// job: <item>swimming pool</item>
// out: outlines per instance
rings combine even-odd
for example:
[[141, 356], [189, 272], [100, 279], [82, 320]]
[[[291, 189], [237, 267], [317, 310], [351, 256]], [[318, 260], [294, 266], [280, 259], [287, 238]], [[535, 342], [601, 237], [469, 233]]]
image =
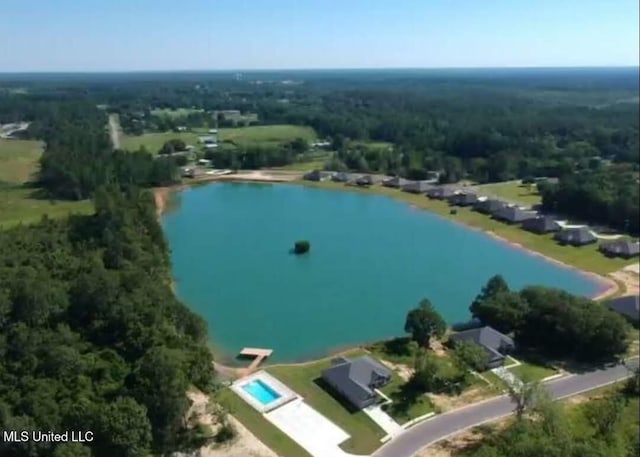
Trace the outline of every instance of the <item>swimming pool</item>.
[[250, 395], [257, 400], [263, 405], [267, 405], [280, 398], [281, 398], [281, 395], [261, 380], [260, 379], [256, 379], [242, 386], [242, 389]]

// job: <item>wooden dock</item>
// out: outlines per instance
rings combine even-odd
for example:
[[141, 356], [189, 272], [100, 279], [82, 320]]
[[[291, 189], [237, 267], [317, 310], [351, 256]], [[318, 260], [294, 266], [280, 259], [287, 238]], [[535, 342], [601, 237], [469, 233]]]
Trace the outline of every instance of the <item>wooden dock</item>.
[[240, 351], [239, 355], [243, 357], [253, 357], [254, 359], [251, 363], [247, 368], [241, 370], [243, 377], [251, 373], [261, 364], [263, 360], [269, 357], [274, 351], [270, 349], [258, 348], [245, 347]]

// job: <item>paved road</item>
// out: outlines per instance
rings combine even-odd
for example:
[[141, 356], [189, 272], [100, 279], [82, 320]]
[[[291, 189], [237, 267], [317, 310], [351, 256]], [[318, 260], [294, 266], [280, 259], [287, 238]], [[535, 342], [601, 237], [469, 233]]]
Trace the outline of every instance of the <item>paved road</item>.
[[[514, 406], [508, 395], [496, 398], [438, 415], [433, 418], [411, 428], [406, 432], [393, 439], [373, 454], [373, 457], [411, 457], [421, 449], [429, 445], [461, 432], [467, 429], [508, 415], [513, 412]], [[603, 386], [622, 379], [629, 376], [631, 372], [624, 366], [618, 365], [613, 367], [594, 371], [583, 374], [572, 375], [545, 383], [546, 388], [554, 399], [561, 399]], [[638, 359], [626, 364], [632, 369], [638, 367]]]

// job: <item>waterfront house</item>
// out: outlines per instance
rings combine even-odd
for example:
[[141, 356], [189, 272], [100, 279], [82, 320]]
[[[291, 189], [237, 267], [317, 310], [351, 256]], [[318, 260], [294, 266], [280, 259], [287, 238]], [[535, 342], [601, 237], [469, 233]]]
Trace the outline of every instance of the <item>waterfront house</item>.
[[453, 206], [459, 206], [463, 207], [468, 206], [472, 206], [478, 202], [478, 197], [475, 193], [467, 192], [460, 192], [462, 193], [455, 194], [448, 198], [449, 204]]
[[507, 355], [514, 350], [515, 346], [514, 341], [509, 337], [496, 330], [489, 326], [476, 328], [456, 333], [450, 336], [449, 341], [454, 345], [459, 342], [467, 342], [475, 344], [481, 347], [487, 355], [487, 368], [495, 368], [502, 365]]
[[526, 220], [522, 224], [522, 228], [529, 231], [540, 234], [555, 232], [559, 231], [561, 228], [559, 224], [552, 217], [546, 216], [541, 216]]
[[633, 323], [637, 324], [640, 320], [640, 297], [637, 295], [628, 295], [609, 300], [605, 302], [605, 305], [614, 311], [622, 315]]
[[495, 199], [486, 199], [484, 200], [480, 200], [475, 203], [473, 209], [478, 212], [486, 214], [493, 214], [506, 207], [508, 205], [503, 201]]
[[521, 223], [527, 220], [532, 219], [536, 217], [536, 213], [531, 211], [526, 211], [516, 206], [507, 206], [493, 213], [493, 218], [507, 223], [514, 224]]
[[438, 187], [435, 187], [428, 190], [426, 194], [429, 198], [434, 199], [443, 200], [451, 198], [454, 195], [458, 193], [456, 190], [450, 187], [442, 186]]
[[356, 184], [359, 186], [368, 186], [373, 185], [374, 181], [371, 175], [364, 175], [356, 179]]
[[614, 257], [631, 258], [640, 255], [640, 244], [636, 241], [626, 239], [624, 240], [619, 240], [603, 243], [599, 246], [599, 250], [608, 257]]
[[340, 172], [336, 173], [331, 177], [332, 181], [345, 183], [349, 181], [350, 177], [351, 176], [347, 173], [343, 172]]
[[430, 190], [434, 186], [427, 181], [410, 181], [406, 182], [404, 186], [402, 186], [402, 191], [417, 194], [421, 194], [425, 193]]
[[318, 182], [323, 180], [326, 179], [320, 171], [321, 170], [314, 170], [305, 174], [303, 177], [304, 180]]
[[375, 403], [377, 399], [377, 395], [375, 391], [390, 382], [391, 378], [391, 372], [385, 367], [377, 361], [367, 355], [353, 359], [349, 359], [345, 357], [340, 357], [336, 358], [331, 361], [331, 366], [322, 372], [322, 380], [343, 397], [358, 410], [362, 409]]
[[387, 178], [382, 181], [382, 185], [386, 187], [395, 188], [401, 188], [407, 184], [409, 182], [405, 179], [397, 176], [395, 177]]
[[576, 246], [582, 246], [597, 242], [597, 238], [588, 227], [580, 227], [578, 228], [568, 228], [556, 233], [554, 237], [560, 244], [566, 244]]

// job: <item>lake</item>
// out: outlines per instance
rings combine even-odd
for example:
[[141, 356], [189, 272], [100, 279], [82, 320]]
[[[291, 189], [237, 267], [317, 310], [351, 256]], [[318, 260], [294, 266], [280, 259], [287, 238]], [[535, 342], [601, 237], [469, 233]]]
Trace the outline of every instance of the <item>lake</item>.
[[[347, 346], [402, 335], [406, 312], [424, 297], [428, 297], [450, 324], [468, 320], [470, 303], [491, 276], [501, 273], [513, 289], [533, 284], [558, 287], [576, 294], [595, 295], [601, 287], [587, 276], [511, 247], [484, 234], [388, 197], [310, 188], [297, 185], [218, 183], [186, 189], [176, 195], [176, 208], [163, 216], [163, 226], [172, 251], [173, 272], [179, 298], [207, 320], [213, 347], [226, 358], [232, 358], [243, 346], [274, 348], [273, 361], [293, 361], [313, 358]], [[295, 240], [309, 239], [312, 251], [302, 256], [291, 255]]]

